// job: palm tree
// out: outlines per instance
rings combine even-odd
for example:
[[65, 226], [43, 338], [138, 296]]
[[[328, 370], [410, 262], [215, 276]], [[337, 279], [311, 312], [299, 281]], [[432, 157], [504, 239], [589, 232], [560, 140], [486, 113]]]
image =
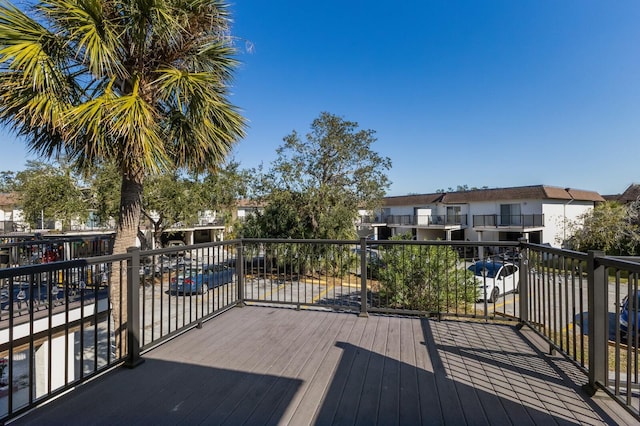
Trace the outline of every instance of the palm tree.
[[[145, 177], [155, 173], [178, 170], [202, 171], [213, 170], [222, 163], [233, 144], [244, 135], [245, 120], [229, 100], [229, 83], [237, 63], [230, 30], [230, 16], [227, 3], [215, 0], [40, 0], [26, 13], [6, 0], [0, 0], [0, 122], [24, 138], [32, 152], [50, 158], [64, 156], [83, 170], [108, 162], [116, 163], [122, 178], [120, 207], [114, 253], [122, 253], [134, 245], [141, 214], [141, 200]], [[126, 323], [126, 304], [119, 313], [118, 303], [113, 303], [115, 324]], [[120, 285], [111, 285], [111, 300], [120, 300]]]

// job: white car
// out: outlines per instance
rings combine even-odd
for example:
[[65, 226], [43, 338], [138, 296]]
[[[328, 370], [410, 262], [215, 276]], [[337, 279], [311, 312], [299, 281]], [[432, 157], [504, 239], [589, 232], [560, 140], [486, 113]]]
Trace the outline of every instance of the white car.
[[479, 289], [479, 295], [478, 300], [485, 300], [492, 303], [496, 301], [498, 297], [504, 294], [512, 292], [518, 292], [519, 286], [519, 270], [518, 266], [512, 263], [489, 261], [477, 261], [467, 269], [473, 272], [473, 273]]

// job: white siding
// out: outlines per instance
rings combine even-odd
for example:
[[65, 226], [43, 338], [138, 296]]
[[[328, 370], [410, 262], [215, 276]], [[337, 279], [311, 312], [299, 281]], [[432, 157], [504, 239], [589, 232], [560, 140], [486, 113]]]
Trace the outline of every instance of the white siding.
[[570, 237], [569, 226], [571, 223], [576, 221], [578, 217], [593, 209], [593, 202], [573, 201], [570, 202], [554, 201], [549, 200], [543, 207], [543, 213], [545, 216], [545, 230], [543, 233], [543, 243], [548, 243], [554, 246], [559, 247], [563, 246], [566, 239]]

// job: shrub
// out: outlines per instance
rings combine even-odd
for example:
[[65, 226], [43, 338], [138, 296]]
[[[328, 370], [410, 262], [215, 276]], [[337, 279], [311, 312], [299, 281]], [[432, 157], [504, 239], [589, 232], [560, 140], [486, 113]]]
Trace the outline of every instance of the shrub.
[[[380, 269], [379, 273], [381, 287], [378, 295], [382, 301], [387, 303], [389, 307], [424, 311], [429, 312], [446, 312], [455, 310], [467, 304], [475, 302], [478, 290], [471, 272], [464, 267], [464, 262], [460, 260], [457, 251], [450, 246], [442, 245], [423, 245], [415, 243], [409, 243], [405, 245], [389, 245], [384, 247], [381, 254], [385, 267]], [[403, 236], [392, 239], [408, 239]]]

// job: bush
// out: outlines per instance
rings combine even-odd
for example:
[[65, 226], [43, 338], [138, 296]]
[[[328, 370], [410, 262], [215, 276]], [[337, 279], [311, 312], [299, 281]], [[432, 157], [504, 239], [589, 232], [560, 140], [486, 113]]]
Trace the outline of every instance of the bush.
[[[456, 250], [449, 246], [441, 245], [420, 245], [415, 244], [385, 246], [381, 253], [385, 267], [380, 269], [379, 273], [381, 286], [379, 294], [381, 300], [385, 302], [392, 308], [398, 308], [432, 312], [446, 312], [457, 309], [464, 305], [475, 302], [478, 290], [471, 272], [466, 269]], [[406, 237], [400, 237], [392, 239], [406, 239]]]

